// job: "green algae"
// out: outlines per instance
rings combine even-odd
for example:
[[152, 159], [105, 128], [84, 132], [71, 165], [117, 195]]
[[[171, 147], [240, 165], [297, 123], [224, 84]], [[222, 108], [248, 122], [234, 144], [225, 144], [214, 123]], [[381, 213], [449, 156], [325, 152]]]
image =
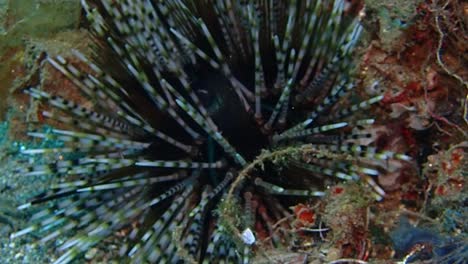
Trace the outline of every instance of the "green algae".
[[36, 38], [48, 38], [60, 32], [77, 29], [79, 25], [81, 13], [80, 0], [0, 0], [0, 120], [4, 121], [4, 114], [6, 110], [11, 104], [8, 100], [9, 92], [14, 80], [21, 76], [19, 70], [22, 67], [25, 55], [25, 40]]
[[381, 44], [384, 47], [390, 47], [398, 41], [402, 33], [406, 29], [412, 24], [416, 17], [418, 4], [422, 2], [421, 0], [408, 1], [402, 0], [383, 1], [377, 0], [365, 0], [366, 8], [366, 13], [371, 16], [365, 18], [364, 23], [369, 24], [372, 30], [376, 30]]
[[9, 0], [0, 0], [1, 13], [4, 13], [2, 24], [0, 28], [0, 50], [10, 47], [21, 45], [24, 37], [48, 37], [56, 33], [66, 30], [74, 29], [78, 28], [81, 11], [79, 0]]

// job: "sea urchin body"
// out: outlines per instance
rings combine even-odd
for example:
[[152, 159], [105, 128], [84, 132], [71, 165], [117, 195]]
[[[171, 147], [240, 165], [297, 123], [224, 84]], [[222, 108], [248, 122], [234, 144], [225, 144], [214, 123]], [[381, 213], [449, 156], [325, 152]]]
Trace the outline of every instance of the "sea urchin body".
[[[57, 247], [64, 253], [55, 263], [68, 263], [104, 239], [125, 227], [132, 227], [120, 250], [121, 256], [135, 263], [220, 262], [249, 263], [255, 238], [267, 234], [270, 246], [277, 247], [288, 243], [294, 236], [287, 231], [289, 222], [279, 232], [273, 223], [290, 215], [287, 207], [305, 199], [323, 195], [322, 188], [335, 179], [352, 180], [364, 179], [374, 189], [377, 197], [385, 195], [373, 178], [386, 169], [388, 159], [409, 159], [405, 156], [367, 146], [371, 136], [365, 129], [375, 120], [356, 118], [354, 114], [383, 98], [379, 96], [358, 102], [351, 96], [354, 86], [351, 80], [351, 52], [362, 29], [356, 17], [356, 6], [345, 1], [271, 1], [111, 0], [82, 0], [96, 43], [93, 61], [74, 50], [76, 56], [88, 69], [84, 72], [62, 57], [48, 58], [49, 62], [75, 84], [94, 106], [88, 107], [32, 87], [25, 91], [51, 109], [41, 114], [58, 125], [50, 133], [30, 132], [29, 136], [64, 141], [64, 148], [26, 149], [22, 154], [37, 155], [72, 153], [63, 159], [24, 168], [20, 171], [26, 175], [54, 174], [69, 177], [21, 208], [49, 201], [54, 203], [32, 216], [34, 224], [12, 235], [16, 237], [34, 231], [44, 232], [43, 242], [49, 241], [71, 229], [77, 233]], [[235, 200], [234, 207], [245, 214], [238, 221], [225, 222], [222, 210], [216, 210], [221, 199]], [[233, 226], [245, 232], [237, 234], [231, 230]]]

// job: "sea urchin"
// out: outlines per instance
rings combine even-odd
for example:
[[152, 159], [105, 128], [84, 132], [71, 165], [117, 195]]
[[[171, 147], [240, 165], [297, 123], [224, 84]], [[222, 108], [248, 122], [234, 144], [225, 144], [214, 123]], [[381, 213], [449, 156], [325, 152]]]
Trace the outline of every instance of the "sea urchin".
[[[363, 179], [374, 189], [377, 197], [385, 195], [373, 179], [386, 169], [388, 159], [409, 159], [406, 156], [368, 146], [372, 136], [365, 128], [375, 120], [358, 118], [354, 114], [381, 100], [382, 95], [360, 102], [353, 93], [351, 52], [361, 32], [356, 5], [346, 1], [320, 0], [295, 1], [179, 0], [168, 1], [148, 0], [82, 0], [96, 45], [92, 61], [75, 50], [80, 67], [59, 56], [46, 59], [79, 88], [93, 107], [86, 107], [78, 103], [33, 87], [25, 91], [50, 109], [41, 113], [57, 126], [48, 133], [33, 131], [28, 134], [32, 137], [59, 140], [65, 143], [61, 148], [26, 149], [21, 153], [29, 155], [63, 154], [63, 158], [25, 167], [21, 172], [25, 175], [53, 174], [68, 177], [20, 208], [53, 200], [32, 217], [33, 225], [11, 235], [16, 237], [35, 231], [44, 232], [43, 243], [71, 230], [76, 233], [57, 247], [64, 252], [54, 263], [68, 263], [98, 243], [125, 227], [132, 227], [120, 250], [121, 257], [136, 263], [218, 262], [249, 263], [255, 238], [269, 236], [269, 246], [276, 247], [288, 244], [294, 237], [286, 220], [279, 230], [274, 223], [290, 215], [288, 207], [311, 197], [324, 195], [323, 188], [336, 179], [351, 180]], [[218, 207], [220, 201], [229, 201], [237, 213], [237, 221]]]

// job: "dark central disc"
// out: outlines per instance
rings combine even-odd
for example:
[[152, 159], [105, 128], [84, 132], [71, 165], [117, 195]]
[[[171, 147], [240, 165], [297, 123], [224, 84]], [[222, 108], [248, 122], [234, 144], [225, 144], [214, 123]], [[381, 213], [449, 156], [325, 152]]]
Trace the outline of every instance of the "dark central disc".
[[[192, 86], [198, 95], [212, 117], [220, 132], [235, 149], [247, 160], [252, 160], [260, 153], [262, 149], [267, 148], [269, 141], [267, 136], [262, 133], [250, 115], [246, 112], [228, 80], [218, 72], [204, 68], [199, 70], [194, 78]], [[216, 143], [216, 151], [222, 151]]]

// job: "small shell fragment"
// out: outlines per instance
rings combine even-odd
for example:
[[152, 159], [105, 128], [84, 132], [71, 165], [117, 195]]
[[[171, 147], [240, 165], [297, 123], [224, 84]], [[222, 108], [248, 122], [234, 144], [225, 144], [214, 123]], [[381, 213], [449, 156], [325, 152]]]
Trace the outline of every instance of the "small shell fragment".
[[242, 233], [241, 237], [243, 241], [246, 245], [250, 245], [254, 244], [256, 240], [254, 235], [250, 228], [246, 228]]

